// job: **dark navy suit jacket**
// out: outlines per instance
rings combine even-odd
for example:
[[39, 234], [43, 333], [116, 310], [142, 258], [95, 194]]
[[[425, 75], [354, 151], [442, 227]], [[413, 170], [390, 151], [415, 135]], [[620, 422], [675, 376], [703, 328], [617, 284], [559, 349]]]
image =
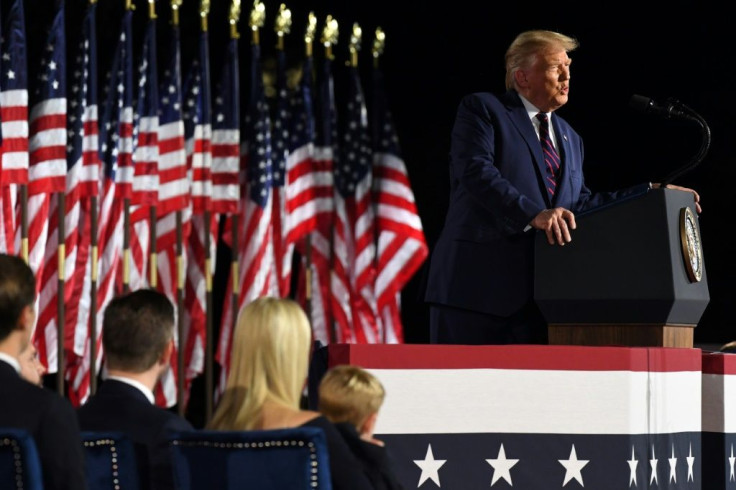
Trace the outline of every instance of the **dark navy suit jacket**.
[[82, 443], [77, 422], [72, 405], [56, 393], [35, 385], [21, 378], [12, 365], [0, 360], [0, 426], [24, 429], [30, 433], [36, 443], [41, 462], [45, 490], [82, 490], [86, 488]]
[[176, 414], [151, 404], [144, 394], [135, 387], [115, 379], [108, 379], [103, 382], [95, 394], [82, 406], [77, 409], [80, 428], [85, 431], [119, 431], [124, 433], [132, 440], [136, 449], [138, 470], [141, 476], [141, 489], [173, 489], [174, 487], [168, 439], [170, 431], [194, 430], [190, 423]]
[[540, 142], [526, 109], [516, 91], [510, 91], [500, 97], [487, 93], [476, 93], [464, 97], [459, 106], [452, 134], [450, 154], [450, 199], [444, 227], [432, 252], [425, 296], [426, 302], [506, 317], [516, 312], [533, 299], [534, 253], [534, 230], [524, 231], [535, 216], [546, 208], [563, 207], [578, 213], [620, 198], [645, 193], [649, 186], [642, 184], [615, 192], [593, 193], [586, 187], [583, 172], [584, 142], [566, 121], [554, 113], [551, 118], [562, 163], [561, 175], [556, 188], [555, 200], [551, 203], [544, 184], [545, 166]]

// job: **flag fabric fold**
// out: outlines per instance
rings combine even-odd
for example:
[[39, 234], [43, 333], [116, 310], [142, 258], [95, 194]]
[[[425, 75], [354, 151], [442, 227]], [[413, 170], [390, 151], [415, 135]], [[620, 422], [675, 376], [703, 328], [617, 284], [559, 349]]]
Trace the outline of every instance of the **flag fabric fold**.
[[203, 368], [208, 309], [208, 294], [211, 290], [216, 254], [217, 222], [211, 218], [213, 190], [212, 173], [212, 124], [211, 93], [209, 73], [209, 38], [206, 30], [199, 34], [198, 50], [189, 70], [184, 87], [184, 100], [183, 113], [185, 132], [187, 167], [191, 186], [189, 220], [190, 231], [186, 245], [186, 274], [184, 294], [185, 301], [184, 322], [184, 339], [177, 339], [177, 349], [182, 349], [185, 369], [184, 378], [185, 387], [184, 400], [188, 400], [190, 382]]
[[[102, 123], [99, 128], [100, 154], [103, 170], [101, 181], [98, 228], [98, 239], [99, 257], [91, 253], [85, 265], [87, 272], [84, 277], [83, 294], [86, 298], [92, 287], [96, 288], [97, 305], [93, 310], [87, 301], [80, 302], [77, 318], [78, 323], [88, 325], [94, 314], [96, 345], [91, 345], [89, 336], [75, 336], [75, 352], [81, 352], [81, 362], [68, 372], [71, 384], [69, 396], [75, 406], [83, 404], [90, 394], [90, 376], [96, 376], [102, 364], [101, 328], [104, 309], [116, 293], [115, 287], [122, 269], [124, 199], [129, 199], [132, 191], [133, 109], [132, 12], [128, 9], [123, 15], [119, 34], [107, 82]], [[90, 351], [95, 348], [95, 366], [90, 365]]]
[[377, 255], [377, 273], [375, 281], [375, 292], [377, 307], [382, 323], [383, 341], [387, 343], [402, 343], [404, 339], [400, 313], [400, 293], [428, 256], [428, 249], [406, 166], [402, 158], [395, 126], [389, 109], [383, 73], [376, 65], [372, 72], [372, 86], [371, 125], [373, 133], [373, 199], [376, 215]]
[[[308, 170], [303, 173], [308, 176], [307, 192], [305, 202], [311, 202], [314, 210], [314, 230], [308, 235], [309, 251], [304, 244], [300, 244], [300, 251], [302, 255], [301, 275], [311, 283], [300, 282], [298, 295], [301, 303], [309, 313], [315, 338], [325, 343], [337, 341], [334, 324], [330, 286], [330, 278], [332, 266], [332, 239], [334, 220], [334, 208], [335, 196], [333, 170], [338, 157], [337, 116], [331, 58], [326, 58], [323, 62], [319, 78], [314, 107], [314, 121], [310, 121], [311, 112], [312, 58], [307, 56], [304, 65], [298, 102], [303, 104], [303, 116], [294, 115], [294, 121], [304, 121], [304, 144], [293, 150], [292, 155], [304, 155], [304, 160], [299, 164], [292, 167], [293, 171]], [[311, 123], [314, 130], [314, 141], [313, 150], [310, 156], [310, 143], [308, 139]], [[307, 253], [310, 263], [306, 263]], [[303, 133], [295, 131], [295, 135]]]
[[23, 0], [14, 0], [8, 12], [8, 16], [0, 42], [0, 126], [0, 252], [15, 254], [21, 253], [20, 243], [16, 243], [16, 237], [20, 236], [19, 224], [22, 217], [18, 206], [19, 186], [27, 184], [29, 163], [28, 140], [29, 133], [28, 120], [28, 81], [26, 37]]
[[59, 193], [65, 193], [67, 171], [66, 154], [67, 134], [66, 125], [67, 111], [66, 88], [66, 49], [64, 23], [64, 7], [62, 3], [56, 13], [40, 57], [40, 68], [32, 106], [29, 116], [29, 157], [28, 240], [29, 250], [28, 263], [36, 275], [38, 295], [37, 302], [38, 319], [33, 338], [38, 350], [40, 361], [46, 366], [49, 373], [57, 372], [58, 348], [57, 350], [58, 328], [57, 318], [49, 312], [56, 309], [49, 304], [56, 302], [58, 267], [57, 256], [60, 242], [66, 241], [67, 235], [62, 238], [58, 237], [59, 215]]
[[372, 156], [366, 107], [357, 66], [352, 66], [348, 68], [349, 80], [345, 127], [342, 135], [341, 160], [334, 168], [335, 180], [335, 224], [333, 238], [333, 251], [334, 257], [331, 284], [333, 310], [341, 342], [376, 343], [381, 341], [373, 287], [376, 274], [375, 263], [375, 230], [372, 197]]
[[251, 47], [250, 90], [244, 128], [246, 141], [246, 148], [242, 155], [242, 164], [245, 170], [245, 181], [240, 203], [239, 249], [233, 252], [239, 254], [239, 277], [234, 279], [238, 281], [239, 293], [237, 304], [232, 304], [232, 276], [225, 297], [216, 359], [220, 365], [220, 378], [218, 386], [221, 393], [224, 388], [229, 368], [233, 318], [242, 306], [261, 296], [279, 296], [272, 236], [273, 176], [270, 116], [263, 85], [260, 46], [254, 43]]

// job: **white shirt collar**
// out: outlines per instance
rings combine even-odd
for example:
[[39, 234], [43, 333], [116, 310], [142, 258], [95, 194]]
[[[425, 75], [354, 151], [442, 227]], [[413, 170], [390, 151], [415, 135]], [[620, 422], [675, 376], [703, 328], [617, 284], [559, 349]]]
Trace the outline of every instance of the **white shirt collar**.
[[152, 391], [147, 387], [141, 383], [133, 379], [120, 376], [108, 375], [105, 379], [116, 380], [125, 383], [138, 389], [144, 394], [151, 404], [155, 404], [155, 399]]
[[19, 361], [15, 358], [3, 352], [0, 352], [0, 361], [4, 361], [12, 366], [16, 371], [20, 376], [20, 365]]
[[[542, 112], [520, 94], [518, 94], [530, 118], [535, 122], [535, 117], [538, 113]], [[551, 112], [547, 112], [548, 119], [552, 120], [551, 119]]]
[[[535, 117], [538, 113], [542, 112], [520, 94], [518, 94], [526, 110], [535, 130], [535, 131], [539, 137], [539, 119]], [[551, 123], [552, 112], [546, 112], [547, 116], [550, 123], [548, 127], [550, 136], [554, 147], [559, 150], [559, 146], [557, 142], [557, 137], [555, 132], [554, 127]]]

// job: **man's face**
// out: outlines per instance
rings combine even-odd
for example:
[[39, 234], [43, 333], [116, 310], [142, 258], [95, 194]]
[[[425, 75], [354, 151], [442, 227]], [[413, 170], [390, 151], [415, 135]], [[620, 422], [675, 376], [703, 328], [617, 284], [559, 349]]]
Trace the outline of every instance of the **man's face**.
[[564, 49], [551, 49], [537, 55], [531, 66], [527, 69], [523, 70], [528, 84], [525, 96], [538, 108], [545, 112], [553, 111], [565, 104], [568, 100], [570, 77], [570, 68], [571, 60]]

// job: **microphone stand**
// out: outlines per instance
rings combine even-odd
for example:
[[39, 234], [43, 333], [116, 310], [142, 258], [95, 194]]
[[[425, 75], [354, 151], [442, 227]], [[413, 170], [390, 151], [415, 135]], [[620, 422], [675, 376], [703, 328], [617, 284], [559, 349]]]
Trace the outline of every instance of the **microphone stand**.
[[662, 180], [662, 188], [676, 179], [698, 166], [705, 157], [710, 148], [711, 140], [711, 131], [705, 120], [693, 110], [680, 102], [675, 100], [670, 100], [671, 104], [682, 112], [682, 117], [688, 120], [693, 121], [698, 124], [701, 130], [701, 145], [698, 152], [694, 156], [689, 163], [677, 169]]

